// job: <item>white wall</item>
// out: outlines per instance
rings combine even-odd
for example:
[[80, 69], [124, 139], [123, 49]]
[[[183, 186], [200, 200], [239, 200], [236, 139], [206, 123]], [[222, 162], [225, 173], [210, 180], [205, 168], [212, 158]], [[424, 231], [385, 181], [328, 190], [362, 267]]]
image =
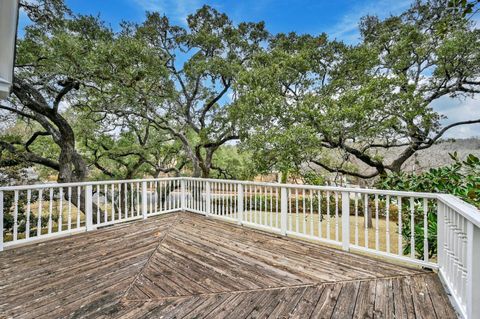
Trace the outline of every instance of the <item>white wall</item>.
[[17, 27], [18, 13], [18, 0], [0, 0], [0, 99], [5, 98], [9, 93], [12, 81], [13, 69], [14, 61], [15, 43]]

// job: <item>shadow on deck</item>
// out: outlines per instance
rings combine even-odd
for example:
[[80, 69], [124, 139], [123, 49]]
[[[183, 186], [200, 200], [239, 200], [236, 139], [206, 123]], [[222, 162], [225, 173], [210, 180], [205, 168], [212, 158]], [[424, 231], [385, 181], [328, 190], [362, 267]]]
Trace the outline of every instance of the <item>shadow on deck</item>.
[[0, 318], [239, 318], [457, 318], [436, 273], [405, 267], [295, 239], [277, 236], [188, 213], [176, 213], [125, 224], [121, 224], [100, 230], [5, 251], [0, 256]]

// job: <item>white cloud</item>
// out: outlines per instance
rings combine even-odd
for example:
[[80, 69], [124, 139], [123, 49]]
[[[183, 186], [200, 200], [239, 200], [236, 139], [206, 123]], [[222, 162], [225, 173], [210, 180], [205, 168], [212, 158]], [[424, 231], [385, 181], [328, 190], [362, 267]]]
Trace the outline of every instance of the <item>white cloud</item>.
[[[447, 118], [442, 121], [443, 126], [456, 122], [469, 120], [480, 119], [480, 100], [478, 96], [472, 98], [459, 98], [455, 99], [448, 97], [443, 97], [433, 103], [432, 105], [434, 109], [441, 114], [446, 116]], [[446, 132], [444, 136], [446, 138], [457, 138], [480, 137], [480, 124], [472, 124], [470, 125], [464, 125], [453, 128]]]
[[193, 12], [201, 6], [201, 2], [198, 0], [134, 0], [141, 8], [147, 11], [157, 11], [168, 16], [168, 17], [176, 22], [179, 22], [186, 25], [186, 20], [189, 14]]
[[361, 4], [349, 6], [347, 13], [343, 15], [341, 19], [334, 26], [327, 30], [327, 33], [330, 37], [338, 39], [350, 44], [354, 44], [359, 41], [360, 37], [358, 26], [361, 18], [367, 15], [376, 15], [381, 18], [385, 18], [391, 15], [400, 13], [407, 9], [411, 4], [413, 0], [369, 0], [367, 1], [362, 1]]

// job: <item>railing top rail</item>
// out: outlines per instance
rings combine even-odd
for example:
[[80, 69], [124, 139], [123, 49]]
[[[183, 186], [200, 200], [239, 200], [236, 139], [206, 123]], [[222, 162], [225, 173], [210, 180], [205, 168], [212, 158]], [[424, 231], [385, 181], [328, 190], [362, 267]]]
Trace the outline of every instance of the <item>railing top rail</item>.
[[458, 212], [476, 226], [480, 228], [480, 214], [478, 209], [474, 206], [460, 199], [453, 195], [449, 194], [438, 194], [437, 196], [438, 200], [442, 202], [445, 205]]
[[64, 183], [54, 183], [36, 184], [13, 186], [8, 186], [0, 187], [0, 191], [30, 190], [35, 189], [43, 189], [55, 187], [72, 187], [92, 185], [117, 184], [127, 183], [148, 182], [167, 180], [178, 180], [183, 179], [180, 177], [169, 177], [165, 178], [158, 178], [140, 179], [118, 180], [94, 181], [86, 182]]
[[429, 198], [436, 199], [438, 194], [432, 193], [415, 192], [386, 190], [369, 188], [354, 188], [350, 187], [328, 186], [320, 186], [300, 184], [287, 184], [273, 183], [263, 182], [241, 181], [232, 180], [216, 179], [194, 178], [187, 178], [189, 179], [193, 179], [212, 182], [224, 182], [247, 185], [252, 185], [272, 187], [298, 188], [306, 189], [327, 191], [346, 192], [370, 194], [386, 195], [395, 196], [406, 197]]

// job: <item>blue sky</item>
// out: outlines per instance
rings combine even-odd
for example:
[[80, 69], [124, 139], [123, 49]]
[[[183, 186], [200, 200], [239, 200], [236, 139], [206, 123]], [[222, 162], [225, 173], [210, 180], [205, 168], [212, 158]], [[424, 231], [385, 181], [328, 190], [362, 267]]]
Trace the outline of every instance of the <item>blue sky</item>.
[[67, 4], [77, 13], [100, 15], [103, 19], [108, 21], [114, 29], [121, 20], [140, 21], [144, 18], [145, 11], [158, 11], [164, 13], [175, 22], [180, 24], [184, 23], [188, 14], [193, 12], [205, 3], [227, 14], [234, 22], [249, 21], [265, 21], [269, 31], [274, 33], [295, 31], [301, 33], [319, 33], [326, 32], [332, 36], [352, 43], [358, 40], [357, 24], [360, 18], [367, 14], [375, 14], [383, 17], [401, 12], [411, 4], [412, 0], [333, 0], [302, 0], [298, 1], [276, 0], [243, 0], [237, 1], [229, 0], [225, 1], [219, 0], [202, 1], [197, 0], [66, 0]]
[[[67, 5], [76, 13], [98, 15], [115, 29], [122, 20], [140, 22], [144, 19], [145, 11], [158, 11], [164, 13], [174, 22], [178, 24], [185, 24], [187, 15], [193, 12], [204, 4], [208, 4], [220, 11], [225, 12], [234, 22], [249, 21], [265, 21], [267, 29], [273, 33], [294, 31], [300, 33], [318, 34], [325, 32], [332, 38], [339, 39], [351, 44], [355, 43], [359, 40], [358, 23], [361, 17], [370, 14], [383, 18], [393, 14], [399, 14], [410, 6], [413, 0], [288, 0], [202, 0], [66, 0]], [[455, 121], [480, 117], [480, 102], [478, 96], [476, 99], [456, 100], [444, 98], [434, 103], [434, 108], [449, 118], [443, 121], [445, 124]], [[455, 128], [447, 133], [446, 137], [461, 137], [480, 136], [480, 124]], [[20, 28], [25, 22], [25, 17], [20, 18]]]

